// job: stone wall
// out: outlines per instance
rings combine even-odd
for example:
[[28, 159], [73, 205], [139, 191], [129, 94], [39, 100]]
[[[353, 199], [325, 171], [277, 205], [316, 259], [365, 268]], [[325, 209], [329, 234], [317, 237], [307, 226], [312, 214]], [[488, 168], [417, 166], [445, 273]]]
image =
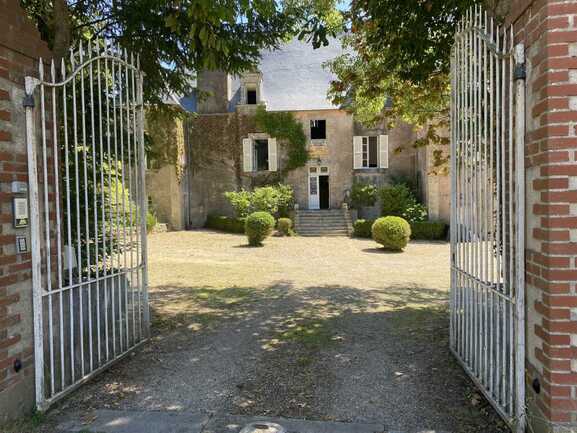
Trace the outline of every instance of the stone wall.
[[[16, 235], [30, 236], [28, 229], [13, 229], [13, 218], [11, 185], [13, 181], [27, 182], [27, 160], [25, 140], [25, 121], [23, 105], [24, 91], [24, 75], [35, 75], [38, 57], [50, 58], [51, 54], [46, 45], [42, 42], [36, 29], [20, 8], [17, 0], [0, 0], [0, 85], [0, 422], [19, 416], [31, 410], [34, 406], [33, 334], [31, 288], [31, 257], [29, 253], [16, 254]], [[14, 368], [21, 363], [22, 369]]]
[[304, 132], [308, 134], [311, 120], [325, 119], [327, 123], [327, 139], [325, 145], [309, 145], [310, 159], [308, 165], [289, 172], [283, 180], [281, 173], [287, 159], [286, 153], [283, 149], [283, 142], [279, 140], [279, 173], [243, 173], [241, 157], [242, 151], [242, 139], [260, 131], [256, 128], [253, 115], [237, 113], [217, 114], [203, 114], [191, 119], [189, 139], [189, 188], [190, 216], [189, 227], [202, 227], [208, 214], [232, 215], [233, 211], [224, 196], [225, 192], [242, 188], [250, 189], [266, 183], [285, 182], [293, 186], [296, 201], [301, 208], [308, 208], [308, 179], [310, 166], [329, 167], [330, 207], [340, 209], [356, 176], [382, 185], [397, 176], [414, 177], [417, 173], [417, 152], [412, 146], [417, 135], [409, 125], [401, 124], [389, 132], [389, 169], [353, 170], [353, 135], [374, 134], [383, 130], [370, 131], [355, 123], [352, 115], [342, 110], [311, 110], [294, 112], [295, 117], [303, 124]]
[[514, 24], [517, 42], [525, 42], [528, 72], [527, 91], [526, 177], [527, 203], [526, 295], [527, 299], [527, 402], [529, 409], [528, 419], [534, 431], [541, 432], [577, 431], [577, 423], [577, 176], [577, 0], [514, 0], [509, 2], [508, 22]]

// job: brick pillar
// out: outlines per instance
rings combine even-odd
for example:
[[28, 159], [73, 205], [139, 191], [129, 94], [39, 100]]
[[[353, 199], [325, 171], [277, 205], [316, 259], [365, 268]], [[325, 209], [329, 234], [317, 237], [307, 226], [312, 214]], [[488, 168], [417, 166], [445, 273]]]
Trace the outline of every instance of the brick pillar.
[[13, 228], [12, 182], [17, 181], [27, 182], [27, 165], [24, 110], [22, 104], [24, 93], [24, 75], [35, 75], [38, 57], [51, 57], [48, 47], [40, 39], [38, 32], [22, 11], [17, 0], [0, 0], [0, 77], [0, 422], [22, 415], [34, 407], [33, 331], [32, 314], [30, 253], [16, 254], [16, 236], [26, 236], [29, 243], [29, 229]]
[[526, 43], [528, 64], [527, 99], [527, 145], [526, 149], [527, 199], [527, 384], [528, 419], [535, 432], [577, 431], [577, 421], [577, 158], [577, 1], [545, 0], [526, 1], [514, 0], [509, 18], [514, 24], [518, 40]]

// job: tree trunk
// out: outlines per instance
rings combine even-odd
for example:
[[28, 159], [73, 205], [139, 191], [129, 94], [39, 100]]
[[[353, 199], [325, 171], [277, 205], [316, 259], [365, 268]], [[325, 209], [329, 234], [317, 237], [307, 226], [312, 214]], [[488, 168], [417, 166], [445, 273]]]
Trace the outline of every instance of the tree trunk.
[[51, 25], [54, 38], [53, 47], [52, 47], [55, 58], [58, 62], [65, 56], [66, 56], [71, 44], [71, 24], [70, 11], [66, 2], [66, 0], [54, 0], [53, 7], [53, 12]]

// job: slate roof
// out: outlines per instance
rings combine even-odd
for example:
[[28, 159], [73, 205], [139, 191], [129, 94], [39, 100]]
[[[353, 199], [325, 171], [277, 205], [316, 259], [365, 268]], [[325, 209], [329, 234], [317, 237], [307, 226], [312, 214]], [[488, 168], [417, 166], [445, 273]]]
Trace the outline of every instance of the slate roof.
[[[327, 94], [330, 82], [336, 77], [322, 65], [342, 54], [343, 50], [338, 39], [331, 39], [328, 46], [314, 49], [310, 43], [295, 39], [275, 51], [263, 51], [259, 69], [263, 77], [263, 98], [266, 103], [268, 111], [293, 111], [334, 109], [339, 107], [333, 105], [327, 98]], [[237, 77], [233, 78], [232, 89], [233, 98], [231, 102], [230, 110], [233, 111], [240, 97], [239, 92], [240, 81]]]
[[[331, 60], [343, 53], [339, 39], [331, 39], [329, 45], [315, 50], [310, 43], [295, 39], [276, 50], [269, 50], [263, 51], [259, 69], [263, 75], [263, 98], [266, 102], [268, 111], [296, 111], [334, 109], [339, 108], [331, 103], [327, 98], [330, 82], [336, 77], [322, 66], [327, 61]], [[233, 77], [231, 91], [232, 99], [229, 104], [229, 111], [234, 112], [240, 99], [240, 77]], [[198, 103], [196, 91], [187, 96], [177, 98], [181, 106], [187, 111], [196, 112]]]

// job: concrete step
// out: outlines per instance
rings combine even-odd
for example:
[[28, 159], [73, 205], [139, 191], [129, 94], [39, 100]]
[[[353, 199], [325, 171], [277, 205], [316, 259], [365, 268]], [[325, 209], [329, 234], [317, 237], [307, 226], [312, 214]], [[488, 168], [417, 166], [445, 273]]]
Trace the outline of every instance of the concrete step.
[[112, 410], [96, 410], [91, 412], [68, 414], [65, 421], [58, 425], [56, 432], [61, 433], [222, 433], [256, 433], [263, 432], [261, 424], [268, 424], [270, 432], [281, 431], [295, 433], [384, 433], [386, 427], [382, 424], [329, 422], [278, 418], [256, 417], [220, 414], [211, 415], [171, 411], [134, 411]]

